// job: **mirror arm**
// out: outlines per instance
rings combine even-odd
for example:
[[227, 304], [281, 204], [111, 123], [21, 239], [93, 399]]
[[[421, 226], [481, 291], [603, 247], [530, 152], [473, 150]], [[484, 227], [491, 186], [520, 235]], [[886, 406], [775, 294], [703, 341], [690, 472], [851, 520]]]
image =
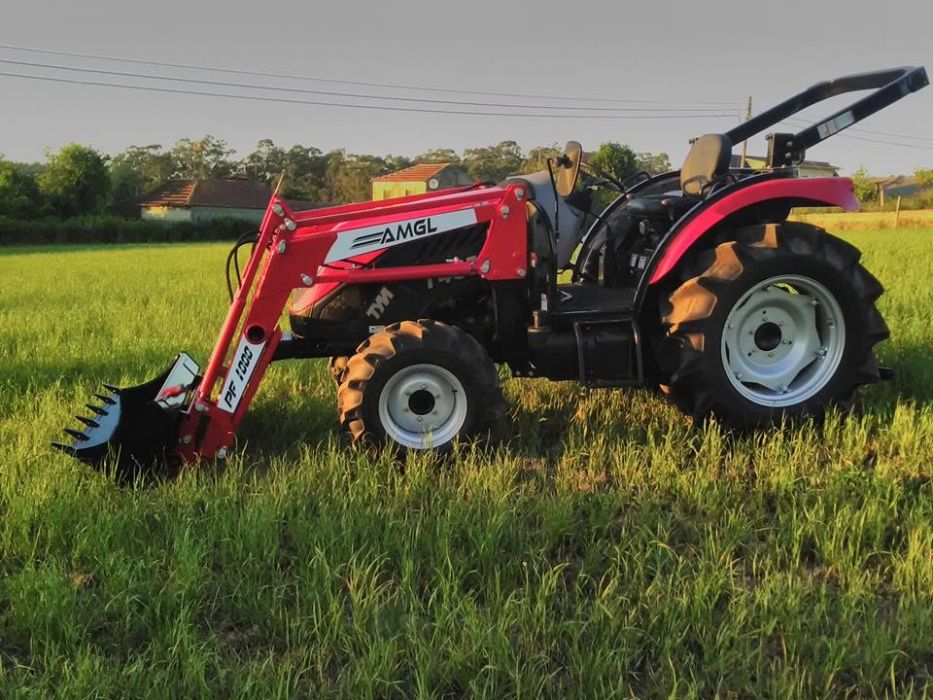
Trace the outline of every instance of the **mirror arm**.
[[596, 174], [600, 178], [617, 187], [620, 192], [624, 194], [626, 191], [624, 184], [620, 182], [596, 166], [589, 163], [581, 163], [581, 168], [588, 170]]
[[560, 197], [557, 190], [556, 181], [552, 164], [552, 159], [548, 158], [546, 162], [555, 202], [554, 205], [554, 229], [555, 245], [559, 236], [559, 205]]

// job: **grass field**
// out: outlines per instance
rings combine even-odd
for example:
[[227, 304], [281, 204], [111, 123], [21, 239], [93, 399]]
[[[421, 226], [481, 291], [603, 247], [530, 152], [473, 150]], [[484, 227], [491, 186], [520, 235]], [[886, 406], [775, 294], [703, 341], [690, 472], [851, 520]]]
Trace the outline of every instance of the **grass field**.
[[933, 310], [933, 229], [847, 233], [889, 291], [880, 302], [893, 336], [879, 351], [899, 379], [867, 389], [859, 416], [832, 416], [821, 431], [807, 425], [734, 439], [712, 424], [696, 427], [650, 392], [583, 391], [570, 384], [508, 381], [509, 442], [489, 451], [464, 450], [442, 465], [421, 457], [401, 466], [345, 451], [336, 432], [334, 391], [323, 362], [286, 362], [271, 369], [244, 424], [239, 453], [224, 467], [205, 466], [167, 484], [139, 490], [123, 489], [47, 447], [102, 381], [132, 384], [156, 374], [180, 348], [206, 358], [227, 305], [221, 269], [227, 246], [214, 244], [1, 250], [0, 258], [0, 697], [22, 697], [713, 697], [925, 697], [933, 694]]
[[928, 228], [933, 227], [933, 210], [929, 209], [913, 210], [904, 209], [898, 215], [893, 211], [871, 211], [845, 212], [837, 211], [821, 213], [810, 212], [795, 214], [792, 218], [810, 223], [828, 229], [838, 231], [848, 231], [853, 230], [864, 231], [893, 229], [896, 221], [898, 229], [905, 229]]

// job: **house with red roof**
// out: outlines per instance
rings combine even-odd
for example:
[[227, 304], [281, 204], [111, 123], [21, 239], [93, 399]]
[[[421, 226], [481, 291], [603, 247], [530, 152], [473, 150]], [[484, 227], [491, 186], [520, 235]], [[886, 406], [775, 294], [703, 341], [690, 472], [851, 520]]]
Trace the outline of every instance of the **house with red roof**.
[[157, 190], [139, 201], [141, 219], [171, 222], [198, 222], [220, 219], [234, 219], [260, 223], [273, 191], [267, 184], [243, 179], [170, 180]]
[[444, 163], [421, 163], [374, 179], [372, 183], [372, 200], [381, 200], [414, 195], [461, 186], [474, 184], [472, 180], [458, 165], [446, 162]]

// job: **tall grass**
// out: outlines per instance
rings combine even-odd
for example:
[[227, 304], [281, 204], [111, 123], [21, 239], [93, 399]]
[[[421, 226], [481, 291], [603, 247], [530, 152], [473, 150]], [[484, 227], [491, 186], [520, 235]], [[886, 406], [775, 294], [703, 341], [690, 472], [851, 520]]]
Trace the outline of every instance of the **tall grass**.
[[101, 381], [135, 383], [156, 373], [179, 348], [206, 357], [227, 304], [220, 271], [227, 246], [212, 244], [0, 251], [0, 696], [119, 697], [540, 697], [923, 697], [933, 692], [933, 336], [931, 328], [933, 231], [847, 233], [889, 290], [880, 303], [893, 333], [880, 354], [899, 379], [869, 389], [857, 416], [832, 416], [822, 429], [802, 425], [735, 439], [712, 423], [695, 427], [653, 393], [594, 391], [540, 381], [506, 382], [510, 411], [506, 443], [487, 449], [465, 448], [441, 463], [422, 456], [400, 465], [347, 451], [335, 431], [333, 385], [322, 362], [285, 362], [270, 369], [241, 432], [238, 453], [225, 465], [204, 465], [160, 486], [128, 490], [50, 450], [47, 444]]

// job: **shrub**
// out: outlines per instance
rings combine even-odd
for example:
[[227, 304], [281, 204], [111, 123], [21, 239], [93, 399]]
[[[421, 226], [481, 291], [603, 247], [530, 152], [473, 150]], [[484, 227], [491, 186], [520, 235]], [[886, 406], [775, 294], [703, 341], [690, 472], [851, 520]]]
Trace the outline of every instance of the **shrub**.
[[257, 226], [244, 221], [229, 219], [195, 223], [185, 222], [163, 222], [125, 219], [119, 216], [98, 214], [81, 216], [67, 219], [47, 218], [23, 220], [0, 217], [0, 245], [69, 244], [98, 243], [141, 243], [158, 242], [232, 240]]

